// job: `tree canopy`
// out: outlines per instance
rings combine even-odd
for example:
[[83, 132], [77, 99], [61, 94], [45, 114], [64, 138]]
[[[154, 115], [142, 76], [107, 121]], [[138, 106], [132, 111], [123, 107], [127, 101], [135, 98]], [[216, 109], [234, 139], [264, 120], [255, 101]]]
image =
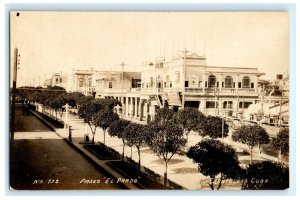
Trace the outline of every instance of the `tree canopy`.
[[279, 132], [275, 138], [273, 138], [271, 143], [273, 148], [279, 152], [278, 156], [280, 157], [280, 154], [285, 156], [289, 154], [289, 129], [287, 128], [281, 128]]
[[134, 146], [136, 147], [138, 151], [139, 161], [139, 167], [140, 169], [141, 158], [140, 153], [140, 149], [141, 145], [145, 144], [146, 138], [145, 125], [134, 123], [130, 123], [125, 129], [124, 131], [127, 144], [130, 147]]
[[174, 119], [175, 113], [173, 110], [168, 108], [169, 107], [166, 107], [158, 109], [156, 114], [154, 122], [155, 121], [157, 123], [166, 123], [166, 122]]
[[191, 130], [197, 131], [197, 129], [201, 128], [204, 123], [206, 119], [206, 118], [199, 110], [195, 108], [186, 107], [183, 109], [179, 110], [177, 115], [177, 119], [179, 123], [183, 128], [185, 130], [186, 136]]
[[206, 139], [191, 147], [187, 153], [187, 156], [193, 160], [198, 166], [199, 170], [202, 174], [211, 178], [211, 182], [209, 184], [212, 190], [214, 189], [214, 183], [216, 176], [220, 175], [219, 183], [217, 189], [221, 188], [222, 180], [229, 178], [235, 179], [240, 178], [241, 170], [239, 165], [239, 161], [234, 148], [217, 140], [210, 139]]
[[110, 109], [107, 107], [103, 109], [100, 109], [93, 117], [93, 122], [95, 126], [99, 126], [103, 131], [104, 141], [103, 139], [105, 145], [105, 134], [107, 129], [113, 122], [118, 120], [119, 118], [119, 116]]
[[152, 151], [160, 158], [162, 158], [165, 163], [165, 179], [164, 183], [166, 187], [167, 179], [167, 173], [168, 163], [175, 154], [180, 152], [180, 151], [185, 145], [187, 141], [183, 136], [183, 131], [182, 127], [177, 124], [173, 121], [169, 121], [168, 123], [157, 123], [153, 122], [149, 124], [148, 125], [146, 131], [146, 135], [148, 139], [146, 141]]
[[198, 131], [200, 135], [204, 137], [207, 136], [214, 139], [223, 137], [222, 136], [222, 123], [224, 125], [223, 129], [223, 136], [226, 137], [228, 136], [229, 128], [228, 124], [224, 120], [224, 124], [222, 122], [222, 118], [217, 116], [209, 116], [211, 115], [207, 116], [205, 122], [198, 127]]
[[278, 163], [274, 163], [270, 161], [262, 161], [262, 162], [251, 164], [247, 167], [244, 178], [245, 181], [243, 182], [242, 189], [247, 190], [278, 190], [287, 189], [289, 186], [289, 168], [283, 165]]
[[232, 137], [233, 141], [240, 142], [247, 145], [249, 147], [250, 151], [250, 164], [252, 161], [252, 151], [254, 147], [260, 145], [264, 144], [268, 144], [270, 141], [269, 136], [265, 129], [262, 127], [256, 124], [254, 125], [243, 125], [239, 128], [233, 132]]
[[123, 145], [122, 156], [122, 160], [124, 160], [124, 151], [126, 142], [125, 140], [126, 138], [125, 133], [125, 129], [130, 123], [130, 121], [122, 119], [119, 119], [110, 124], [108, 131], [109, 135], [113, 137], [115, 137], [115, 136], [121, 139], [122, 139]]

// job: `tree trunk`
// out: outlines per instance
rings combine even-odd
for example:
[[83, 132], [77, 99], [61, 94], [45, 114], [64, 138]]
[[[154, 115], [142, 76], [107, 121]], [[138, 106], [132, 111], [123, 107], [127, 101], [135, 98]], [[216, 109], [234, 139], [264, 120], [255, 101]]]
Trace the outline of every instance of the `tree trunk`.
[[94, 138], [95, 134], [93, 133], [92, 141], [92, 145], [94, 145]]
[[185, 135], [186, 133], [186, 139], [187, 141], [185, 145], [186, 149], [188, 146], [188, 139], [189, 131], [186, 131]]
[[218, 190], [219, 190], [221, 186], [222, 182], [222, 173], [220, 179], [217, 189]]
[[281, 154], [281, 150], [279, 150], [278, 153], [278, 164], [280, 162]]
[[251, 147], [250, 150], [250, 164], [252, 164], [252, 153], [253, 147]]
[[259, 153], [261, 154], [261, 146], [262, 145], [258, 144]]
[[168, 181], [167, 174], [167, 170], [168, 164], [167, 166], [167, 162], [165, 159], [165, 167], [164, 180], [164, 188], [167, 189], [167, 179]]
[[103, 134], [104, 138], [103, 142], [104, 140], [104, 145], [105, 143], [105, 135], [106, 129], [103, 129]]
[[141, 166], [140, 165], [141, 162], [140, 157], [140, 149], [141, 148], [137, 147], [139, 160], [138, 163], [138, 167], [140, 171]]
[[211, 177], [211, 183], [210, 181], [209, 185], [212, 191], [213, 189], [214, 191], [214, 184], [213, 186], [214, 182], [214, 178], [215, 180], [214, 176], [212, 179]]
[[122, 157], [122, 161], [124, 161], [124, 155], [125, 145], [125, 141], [123, 140], [122, 139], [123, 145]]

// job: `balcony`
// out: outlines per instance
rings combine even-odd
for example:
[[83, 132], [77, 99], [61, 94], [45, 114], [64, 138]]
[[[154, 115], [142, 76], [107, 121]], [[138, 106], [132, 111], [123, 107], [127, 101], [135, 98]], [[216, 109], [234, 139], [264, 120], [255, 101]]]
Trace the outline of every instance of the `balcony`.
[[234, 96], [243, 95], [257, 95], [257, 94], [253, 88], [238, 88], [240, 89], [234, 88], [185, 88], [185, 92], [187, 93], [194, 94], [206, 94], [215, 95], [213, 94], [221, 95], [219, 94], [226, 95], [236, 95]]
[[131, 88], [131, 92], [140, 92], [141, 90], [141, 88], [139, 87], [137, 88]]

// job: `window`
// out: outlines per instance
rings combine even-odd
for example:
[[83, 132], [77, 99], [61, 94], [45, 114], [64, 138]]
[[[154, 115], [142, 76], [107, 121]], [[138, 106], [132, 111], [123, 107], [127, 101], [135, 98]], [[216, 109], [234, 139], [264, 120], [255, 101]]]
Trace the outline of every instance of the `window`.
[[109, 82], [109, 88], [112, 88], [112, 82]]
[[60, 78], [60, 83], [62, 83], [62, 78]]
[[231, 101], [224, 101], [223, 104], [223, 108], [228, 109], [226, 108], [231, 109], [232, 109], [233, 105], [233, 102]]
[[172, 88], [172, 81], [170, 81], [170, 88]]
[[83, 81], [81, 79], [79, 82], [79, 87], [83, 87]]
[[239, 108], [245, 108], [245, 109], [249, 107], [252, 103], [253, 102], [239, 102]]
[[244, 78], [243, 76], [242, 83], [243, 88], [250, 88], [250, 78], [248, 76], [245, 76]]
[[[215, 108], [215, 101], [207, 101], [206, 104], [206, 108]], [[218, 106], [218, 104], [216, 104], [216, 109]]]
[[241, 88], [241, 82], [238, 82], [238, 88]]
[[185, 87], [189, 87], [189, 81], [185, 81]]
[[56, 78], [56, 84], [58, 82], [58, 78]]
[[202, 85], [202, 81], [199, 81], [199, 83], [198, 87], [201, 87], [199, 88], [204, 87]]
[[216, 85], [216, 77], [214, 75], [210, 75], [208, 78], [208, 87], [215, 87]]
[[251, 88], [254, 88], [254, 83], [251, 83]]
[[231, 76], [226, 76], [225, 79], [225, 88], [232, 88], [233, 86], [233, 80]]

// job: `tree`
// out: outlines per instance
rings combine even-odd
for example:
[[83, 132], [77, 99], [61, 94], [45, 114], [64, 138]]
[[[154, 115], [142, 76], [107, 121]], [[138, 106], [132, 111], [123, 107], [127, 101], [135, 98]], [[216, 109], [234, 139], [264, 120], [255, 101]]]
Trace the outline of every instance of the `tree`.
[[252, 162], [252, 152], [254, 147], [257, 146], [264, 144], [268, 144], [270, 142], [268, 133], [267, 133], [265, 129], [260, 126], [256, 124], [254, 125], [243, 125], [235, 131], [233, 132], [232, 137], [233, 141], [240, 142], [247, 145], [249, 147], [250, 151], [250, 165]]
[[158, 109], [156, 114], [155, 116], [155, 120], [153, 120], [157, 123], [166, 123], [166, 122], [174, 119], [175, 114], [173, 110], [168, 108], [169, 107], [166, 107]]
[[140, 168], [141, 159], [140, 152], [140, 146], [144, 144], [146, 140], [145, 129], [145, 125], [135, 123], [131, 123], [125, 128], [124, 133], [125, 135], [125, 139], [129, 147], [135, 146], [137, 148], [138, 152], [139, 161], [138, 162], [139, 170]]
[[223, 123], [222, 120], [224, 120], [220, 117], [216, 116], [209, 116], [211, 115], [207, 116], [205, 122], [201, 124], [202, 125], [198, 127], [198, 131], [201, 136], [206, 137], [204, 136], [208, 136], [211, 138], [215, 139], [219, 137], [220, 139], [222, 136], [222, 125], [223, 127], [223, 137], [227, 137], [228, 136], [229, 128], [228, 124], [224, 121]]
[[203, 122], [206, 120], [205, 117], [198, 109], [194, 108], [186, 107], [186, 108], [179, 110], [178, 114], [177, 115], [177, 119], [184, 131], [184, 135], [186, 135], [187, 143], [188, 141], [188, 135], [192, 130], [195, 131], [196, 131], [203, 126]]
[[275, 138], [273, 138], [271, 144], [273, 148], [274, 149], [278, 151], [278, 163], [280, 160], [281, 155], [285, 156], [289, 154], [289, 128], [281, 128], [279, 132]]
[[179, 152], [181, 148], [185, 146], [186, 142], [186, 140], [183, 136], [183, 129], [177, 124], [172, 121], [170, 121], [170, 122], [162, 124], [153, 122], [149, 124], [146, 130], [148, 138], [147, 142], [150, 148], [159, 158], [163, 159], [165, 164], [164, 183], [164, 184], [166, 188], [167, 180], [167, 175], [168, 163], [175, 154]]
[[247, 167], [242, 187], [243, 190], [280, 190], [287, 189], [289, 186], [289, 168], [284, 166], [284, 165], [278, 163], [274, 163], [270, 161], [264, 161], [255, 164], [251, 164]]
[[206, 139], [191, 147], [187, 153], [187, 156], [193, 160], [194, 162], [198, 164], [198, 168], [201, 173], [206, 176], [209, 176], [211, 180], [209, 185], [213, 191], [214, 187], [215, 178], [220, 174], [220, 179], [218, 183], [217, 189], [219, 190], [221, 186], [223, 180], [230, 178], [235, 179], [240, 178], [241, 170], [239, 165], [239, 161], [235, 151], [230, 145], [224, 144], [217, 140], [210, 139]]
[[122, 119], [118, 119], [120, 120], [114, 121], [114, 122], [110, 124], [108, 131], [109, 135], [113, 137], [115, 137], [115, 136], [121, 139], [122, 139], [123, 144], [122, 157], [122, 162], [124, 159], [124, 151], [126, 142], [125, 139], [125, 131], [124, 131], [126, 127], [130, 124], [130, 121]]
[[103, 142], [105, 145], [105, 136], [107, 128], [114, 122], [118, 120], [119, 118], [119, 116], [110, 109], [109, 108], [106, 108], [102, 109], [98, 112], [95, 115], [93, 119], [94, 122], [97, 122], [94, 124], [102, 128], [103, 132]]
[[93, 136], [92, 140], [92, 144], [94, 144], [94, 138], [96, 131], [97, 125], [98, 127], [101, 122], [96, 119], [94, 119], [95, 114], [101, 109], [100, 105], [95, 103], [94, 100], [86, 98], [85, 97], [86, 101], [82, 101], [79, 107], [78, 112], [79, 118], [83, 118], [85, 123], [87, 123], [89, 126], [91, 130]]

